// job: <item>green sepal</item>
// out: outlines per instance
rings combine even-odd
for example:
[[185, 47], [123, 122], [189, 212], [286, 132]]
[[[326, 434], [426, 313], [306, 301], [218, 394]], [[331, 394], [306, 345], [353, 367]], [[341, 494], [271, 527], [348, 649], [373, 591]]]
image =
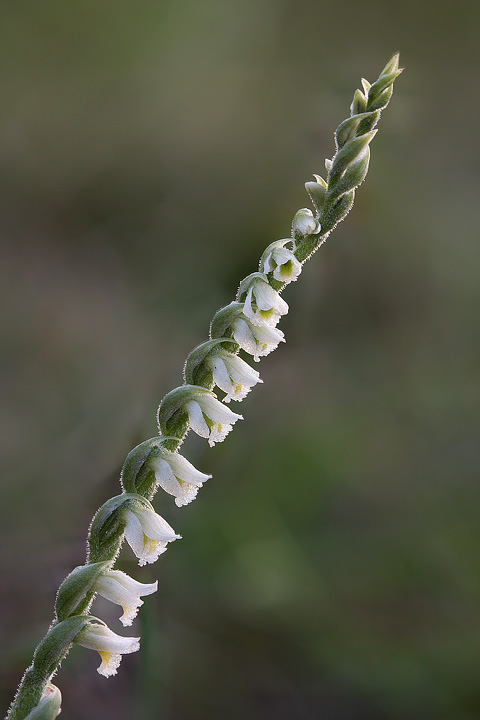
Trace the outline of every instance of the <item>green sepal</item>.
[[331, 192], [334, 186], [338, 181], [346, 169], [348, 165], [357, 159], [364, 149], [372, 140], [377, 132], [377, 130], [373, 130], [348, 142], [344, 147], [340, 149], [333, 159], [333, 163], [328, 176], [328, 191]]
[[188, 356], [184, 368], [184, 379], [187, 384], [200, 386], [212, 391], [215, 384], [213, 380], [213, 371], [209, 364], [205, 362], [207, 358], [223, 347], [230, 353], [236, 354], [239, 349], [239, 345], [227, 337], [211, 339], [197, 346]]
[[327, 183], [319, 176], [315, 176], [317, 181], [310, 181], [305, 183], [305, 187], [309, 195], [312, 202], [318, 213], [321, 212], [325, 202]]
[[351, 190], [351, 191], [343, 195], [335, 202], [326, 208], [320, 219], [321, 219], [322, 228], [324, 233], [329, 232], [342, 220], [343, 220], [353, 206], [355, 194], [355, 190]]
[[337, 149], [341, 149], [346, 143], [354, 138], [358, 127], [362, 120], [370, 119], [373, 114], [372, 112], [363, 112], [345, 120], [339, 125], [335, 132], [335, 140]]
[[33, 660], [33, 668], [47, 679], [53, 674], [67, 653], [75, 638], [81, 630], [88, 622], [87, 617], [83, 615], [77, 615], [68, 618], [60, 622], [53, 625], [36, 649]]
[[345, 171], [339, 180], [327, 193], [327, 198], [333, 197], [338, 198], [356, 187], [362, 183], [366, 176], [368, 171], [370, 155], [370, 148], [367, 146], [356, 160], [347, 166]]
[[62, 697], [59, 688], [49, 683], [48, 683], [37, 706], [32, 709], [25, 718], [25, 720], [54, 720], [59, 715], [60, 711]]
[[199, 386], [187, 384], [177, 388], [166, 395], [161, 402], [157, 412], [158, 423], [160, 431], [163, 435], [171, 435], [177, 437], [182, 437], [187, 433], [189, 426], [188, 412], [184, 408], [185, 404], [190, 400], [194, 400], [200, 395], [211, 395], [212, 393], [204, 388]]
[[244, 304], [233, 300], [230, 304], [218, 310], [212, 320], [210, 328], [210, 336], [212, 339], [228, 337], [228, 338], [232, 337], [231, 325], [238, 316], [243, 314]]
[[56, 616], [60, 622], [73, 615], [80, 615], [86, 610], [93, 598], [94, 593], [92, 587], [97, 579], [111, 564], [111, 562], [103, 561], [76, 567], [65, 579], [60, 586], [57, 595], [55, 606]]
[[151, 466], [151, 460], [162, 455], [165, 450], [172, 452], [176, 451], [181, 442], [178, 438], [170, 437], [157, 437], [145, 441], [137, 446], [128, 454], [121, 471], [120, 482], [122, 487], [125, 492], [138, 494], [150, 499], [153, 495], [157, 487], [157, 483], [154, 472]]
[[357, 114], [362, 113], [366, 111], [367, 103], [367, 99], [365, 95], [358, 89], [354, 92], [354, 96], [350, 108], [351, 115], [353, 116]]

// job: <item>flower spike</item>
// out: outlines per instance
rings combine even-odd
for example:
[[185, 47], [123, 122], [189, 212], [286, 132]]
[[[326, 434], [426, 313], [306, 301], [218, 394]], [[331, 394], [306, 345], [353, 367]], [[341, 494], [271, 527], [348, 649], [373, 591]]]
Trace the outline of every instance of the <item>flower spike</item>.
[[[107, 677], [116, 673], [122, 655], [139, 650], [139, 638], [117, 636], [102, 621], [87, 615], [96, 593], [123, 607], [121, 622], [129, 626], [143, 602], [141, 598], [156, 591], [158, 583], [142, 584], [112, 567], [125, 539], [142, 565], [154, 562], [166, 549], [169, 543], [180, 537], [149, 503], [159, 486], [175, 498], [176, 506], [186, 505], [196, 497], [198, 490], [211, 476], [197, 470], [178, 450], [190, 428], [212, 445], [223, 440], [242, 416], [233, 412], [226, 404], [231, 400], [242, 400], [260, 380], [259, 374], [238, 355], [245, 351], [256, 361], [272, 352], [285, 337], [276, 326], [289, 309], [281, 294], [287, 284], [297, 279], [304, 263], [326, 240], [336, 225], [346, 217], [353, 204], [356, 190], [365, 177], [369, 166], [370, 148], [381, 113], [391, 98], [395, 79], [399, 74], [398, 55], [394, 55], [374, 83], [362, 79], [362, 90], [356, 90], [348, 116], [335, 131], [335, 154], [325, 161], [326, 179], [317, 175], [305, 185], [314, 209], [302, 208], [294, 215], [290, 238], [271, 243], [261, 257], [259, 270], [241, 281], [235, 301], [218, 311], [212, 320], [209, 338], [190, 353], [184, 367], [183, 384], [165, 395], [158, 409], [159, 436], [143, 442], [128, 454], [121, 471], [122, 494], [105, 501], [94, 516], [88, 534], [86, 563], [72, 571], [65, 579], [58, 592], [53, 623], [37, 648], [10, 709], [7, 720], [53, 720], [60, 707], [60, 692], [47, 684], [74, 643], [99, 651], [102, 660], [98, 672]], [[222, 403], [212, 391], [216, 386], [226, 394]]]

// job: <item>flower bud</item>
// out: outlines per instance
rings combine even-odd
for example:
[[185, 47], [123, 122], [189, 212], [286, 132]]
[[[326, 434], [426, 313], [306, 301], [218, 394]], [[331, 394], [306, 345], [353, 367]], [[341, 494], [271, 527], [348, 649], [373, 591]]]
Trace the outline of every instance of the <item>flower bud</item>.
[[59, 688], [48, 682], [39, 702], [28, 714], [25, 718], [25, 720], [54, 720], [59, 715], [61, 711], [60, 707], [62, 698]]
[[307, 208], [302, 208], [295, 214], [292, 225], [292, 235], [296, 238], [301, 238], [305, 236], [319, 233], [321, 229], [319, 223], [315, 219], [311, 210]]

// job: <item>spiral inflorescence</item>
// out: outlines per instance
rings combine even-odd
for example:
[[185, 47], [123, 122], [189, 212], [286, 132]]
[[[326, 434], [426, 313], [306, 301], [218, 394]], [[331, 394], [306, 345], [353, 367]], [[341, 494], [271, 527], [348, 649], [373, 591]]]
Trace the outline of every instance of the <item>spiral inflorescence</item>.
[[[198, 470], [178, 451], [187, 433], [192, 430], [212, 445], [223, 440], [242, 416], [232, 410], [228, 403], [241, 401], [261, 379], [258, 373], [239, 353], [250, 356], [257, 362], [284, 341], [284, 335], [276, 326], [289, 307], [281, 295], [283, 289], [298, 278], [303, 264], [320, 246], [352, 207], [356, 189], [363, 181], [368, 171], [370, 148], [380, 115], [392, 96], [394, 79], [401, 73], [396, 54], [385, 67], [375, 84], [362, 79], [362, 90], [356, 90], [351, 106], [351, 115], [340, 124], [335, 133], [336, 150], [332, 159], [325, 162], [327, 175], [305, 184], [314, 209], [303, 208], [294, 215], [290, 237], [271, 243], [261, 257], [258, 271], [241, 280], [235, 300], [217, 312], [212, 320], [209, 339], [194, 349], [187, 358], [184, 369], [184, 384], [164, 396], [158, 410], [159, 435], [140, 444], [130, 452], [124, 463], [120, 479], [122, 492], [102, 505], [93, 518], [89, 531], [86, 565], [75, 568], [62, 583], [57, 595], [54, 622], [36, 650], [32, 664], [25, 674], [7, 718], [11, 720], [50, 720], [58, 714], [61, 700], [59, 690], [49, 682], [73, 643], [98, 651], [101, 658], [100, 673], [107, 676], [115, 673], [122, 655], [138, 650], [140, 638], [117, 636], [99, 619], [89, 614], [95, 595], [100, 594], [123, 608], [122, 623], [130, 625], [142, 601], [141, 597], [156, 591], [156, 584], [142, 584], [112, 568], [125, 538], [141, 565], [155, 561], [178, 536], [166, 521], [156, 513], [150, 501], [159, 487], [174, 497], [178, 507], [188, 504], [211, 476]], [[216, 396], [218, 391], [225, 393], [221, 400]]]

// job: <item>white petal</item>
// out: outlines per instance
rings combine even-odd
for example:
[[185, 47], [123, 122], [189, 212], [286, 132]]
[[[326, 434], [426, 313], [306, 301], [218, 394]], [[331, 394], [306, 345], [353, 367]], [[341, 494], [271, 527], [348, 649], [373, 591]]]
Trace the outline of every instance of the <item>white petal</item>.
[[224, 361], [221, 357], [217, 356], [212, 359], [213, 371], [213, 379], [216, 385], [227, 394], [230, 394], [232, 390], [232, 380], [228, 371], [226, 365]]
[[267, 282], [259, 280], [254, 283], [254, 290], [253, 290], [257, 307], [261, 310], [267, 311], [275, 307], [277, 294], [275, 290], [273, 290]]
[[212, 477], [211, 475], [201, 472], [197, 469], [185, 458], [177, 453], [172, 453], [167, 456], [171, 467], [176, 477], [186, 482], [192, 483], [203, 482]]
[[[278, 322], [281, 315], [288, 313], [288, 305], [274, 289], [264, 280], [260, 278], [255, 278], [251, 283], [244, 304], [243, 313], [253, 324], [258, 325], [266, 324], [270, 326], [275, 326]], [[253, 304], [253, 296], [255, 301], [255, 308]]]
[[138, 518], [132, 511], [126, 511], [126, 523], [124, 532], [126, 540], [137, 557], [142, 557], [145, 551], [145, 536], [142, 527]]
[[165, 491], [174, 496], [177, 506], [181, 506], [189, 503], [195, 498], [198, 490], [203, 485], [201, 484], [212, 476], [199, 471], [185, 458], [177, 453], [165, 452], [162, 458], [158, 458], [152, 461], [152, 465], [158, 482]]
[[198, 402], [206, 416], [214, 423], [224, 423], [233, 424], [238, 420], [244, 418], [240, 415], [235, 413], [212, 395], [203, 395], [198, 398]]
[[147, 537], [157, 541], [166, 542], [170, 542], [180, 537], [175, 533], [172, 527], [159, 515], [153, 511], [147, 508], [135, 512], [138, 516], [144, 533]]
[[267, 254], [267, 255], [264, 260], [263, 264], [263, 268], [260, 269], [266, 274], [270, 272], [275, 269], [276, 264], [273, 259], [273, 251], [272, 251]]
[[255, 286], [255, 296], [259, 309], [263, 310], [267, 310], [271, 309], [280, 314], [280, 315], [284, 315], [288, 313], [289, 307], [288, 305], [279, 294], [279, 293], [272, 288], [266, 282], [258, 282]]
[[189, 418], [189, 423], [192, 429], [201, 437], [209, 438], [210, 429], [203, 415], [202, 409], [197, 401], [192, 400], [185, 404], [185, 409], [187, 410]]
[[224, 361], [231, 378], [234, 383], [245, 385], [252, 387], [256, 384], [263, 381], [260, 378], [258, 371], [252, 368], [242, 359], [237, 356], [231, 355], [233, 356], [226, 356]]
[[157, 481], [164, 491], [175, 496], [180, 489], [179, 483], [169, 463], [165, 458], [156, 458], [151, 462], [155, 475]]
[[257, 351], [257, 342], [250, 327], [242, 317], [237, 317], [232, 325], [233, 329], [233, 336], [235, 340], [240, 346], [244, 350], [251, 355], [255, 355]]
[[250, 286], [245, 299], [243, 311], [246, 317], [250, 319], [253, 322], [255, 322], [256, 315], [254, 310], [252, 306], [253, 294], [253, 282]]

